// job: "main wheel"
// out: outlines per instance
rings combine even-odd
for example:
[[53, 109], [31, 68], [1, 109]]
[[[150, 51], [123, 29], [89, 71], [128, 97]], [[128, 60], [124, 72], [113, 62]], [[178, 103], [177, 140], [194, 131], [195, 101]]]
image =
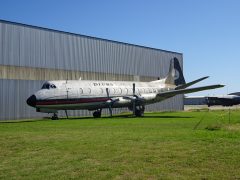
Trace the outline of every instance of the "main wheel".
[[54, 120], [58, 120], [58, 118], [57, 114], [54, 113], [54, 114], [51, 119]]
[[144, 112], [145, 111], [136, 109], [135, 114], [138, 118], [139, 117], [143, 116]]
[[94, 111], [93, 113], [93, 117], [96, 118], [100, 118], [101, 116], [101, 112], [99, 111]]

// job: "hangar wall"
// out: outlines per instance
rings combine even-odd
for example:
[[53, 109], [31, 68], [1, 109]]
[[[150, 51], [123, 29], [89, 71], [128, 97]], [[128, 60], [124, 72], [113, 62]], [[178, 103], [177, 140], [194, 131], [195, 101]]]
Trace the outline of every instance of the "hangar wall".
[[[183, 63], [183, 58], [181, 53], [173, 52], [136, 45], [97, 38], [71, 33], [6, 21], [0, 19], [0, 120], [41, 117], [48, 115], [35, 112], [33, 108], [27, 106], [26, 99], [37, 90], [41, 88], [42, 83], [47, 80], [74, 79], [80, 79], [78, 78], [93, 80], [132, 80], [149, 81], [157, 79], [157, 77], [164, 77], [168, 72], [170, 61], [173, 57], [177, 57], [180, 61], [181, 67]], [[183, 110], [183, 96], [180, 95], [163, 102], [148, 106], [146, 111], [173, 110]], [[89, 115], [89, 111], [70, 111], [69, 115]], [[127, 111], [125, 109], [117, 109], [115, 112]]]

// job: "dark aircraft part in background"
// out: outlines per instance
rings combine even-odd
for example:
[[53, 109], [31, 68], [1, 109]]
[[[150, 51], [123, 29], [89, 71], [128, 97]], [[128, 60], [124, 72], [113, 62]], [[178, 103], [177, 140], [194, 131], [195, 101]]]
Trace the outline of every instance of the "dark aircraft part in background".
[[229, 106], [237, 105], [240, 104], [240, 97], [234, 97], [230, 98], [226, 97], [206, 97], [206, 103], [208, 106], [208, 107], [216, 105]]
[[228, 94], [229, 95], [235, 95], [240, 97], [240, 92], [236, 92]]
[[[240, 92], [236, 92], [227, 95], [211, 96], [197, 96], [193, 97], [189, 96], [184, 98], [184, 104], [187, 105], [208, 105], [208, 107], [213, 106], [219, 105], [222, 106], [230, 106], [239, 105], [240, 103]], [[180, 85], [179, 87], [181, 87]]]

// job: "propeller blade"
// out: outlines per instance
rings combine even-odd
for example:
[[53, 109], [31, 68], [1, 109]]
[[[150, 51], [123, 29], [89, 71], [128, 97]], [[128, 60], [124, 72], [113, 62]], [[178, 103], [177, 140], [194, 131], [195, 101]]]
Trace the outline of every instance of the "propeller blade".
[[110, 104], [109, 107], [110, 117], [112, 117], [112, 109]]
[[[135, 104], [136, 100], [133, 100], [133, 115], [135, 115], [136, 107], [136, 102]], [[133, 83], [133, 96], [135, 96], [135, 83]]]
[[67, 118], [68, 120], [68, 114], [66, 109], [65, 112]]
[[135, 83], [133, 83], [133, 96], [135, 96]]
[[110, 89], [106, 88], [107, 97], [110, 99], [109, 108], [110, 117], [112, 117], [112, 106], [111, 108], [113, 101], [110, 97], [109, 94], [109, 90]]
[[109, 98], [109, 90], [110, 89], [106, 88], [107, 97]]

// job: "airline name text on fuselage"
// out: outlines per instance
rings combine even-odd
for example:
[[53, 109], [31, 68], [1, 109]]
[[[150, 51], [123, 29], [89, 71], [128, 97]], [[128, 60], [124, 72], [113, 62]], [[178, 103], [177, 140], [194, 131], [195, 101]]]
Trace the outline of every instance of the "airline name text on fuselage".
[[103, 82], [101, 83], [99, 82], [97, 83], [93, 83], [94, 86], [114, 86], [114, 84], [112, 83], [105, 82], [107, 83]]

